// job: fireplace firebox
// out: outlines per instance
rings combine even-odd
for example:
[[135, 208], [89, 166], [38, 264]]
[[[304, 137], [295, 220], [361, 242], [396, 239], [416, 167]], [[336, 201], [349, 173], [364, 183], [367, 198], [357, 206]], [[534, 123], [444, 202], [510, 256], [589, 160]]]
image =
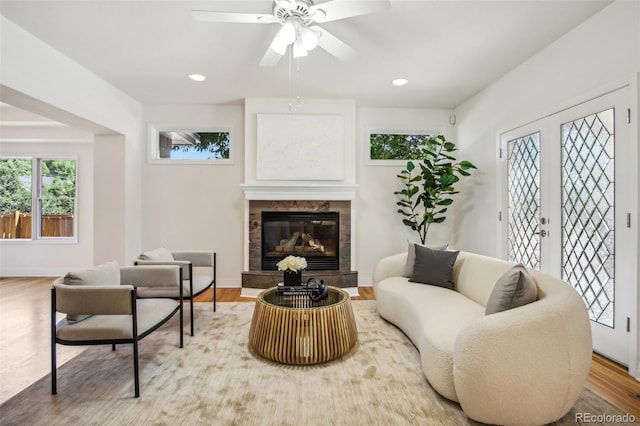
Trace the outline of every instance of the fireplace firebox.
[[307, 262], [307, 270], [339, 270], [339, 233], [340, 225], [338, 212], [302, 212], [280, 211], [262, 211], [261, 264], [263, 270], [277, 270], [277, 263], [288, 255], [300, 256], [305, 258]]

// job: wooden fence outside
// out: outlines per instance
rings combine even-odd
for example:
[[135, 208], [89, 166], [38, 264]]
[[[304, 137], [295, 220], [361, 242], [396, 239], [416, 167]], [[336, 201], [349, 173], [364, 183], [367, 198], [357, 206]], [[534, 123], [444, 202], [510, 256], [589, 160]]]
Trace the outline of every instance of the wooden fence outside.
[[[11, 213], [4, 213], [0, 214], [0, 239], [32, 239], [32, 217], [30, 213], [24, 213], [16, 211]], [[74, 237], [74, 214], [42, 214], [41, 233], [41, 237]]]

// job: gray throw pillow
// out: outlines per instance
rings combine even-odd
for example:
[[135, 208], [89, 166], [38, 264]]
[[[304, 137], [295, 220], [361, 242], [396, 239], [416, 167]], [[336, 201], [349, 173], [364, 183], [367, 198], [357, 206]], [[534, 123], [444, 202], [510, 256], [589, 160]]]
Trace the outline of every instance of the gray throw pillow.
[[[417, 242], [411, 240], [407, 240], [408, 242], [407, 259], [405, 266], [405, 271], [402, 277], [410, 278], [413, 274], [415, 263], [415, 246], [417, 245], [425, 247], [425, 246]], [[446, 250], [449, 244], [445, 244], [440, 246], [426, 246], [434, 250]]]
[[416, 254], [413, 274], [409, 281], [443, 287], [449, 289], [454, 289], [454, 284], [452, 280], [452, 275], [453, 267], [460, 251], [433, 250], [427, 247], [415, 244], [415, 250]]
[[172, 253], [169, 249], [163, 247], [157, 249], [145, 252], [138, 257], [143, 260], [158, 261], [173, 261], [175, 260]]
[[[120, 285], [121, 283], [120, 268], [116, 261], [110, 262], [87, 269], [68, 273], [63, 277], [63, 283], [67, 285], [84, 285], [88, 286], [93, 285]], [[90, 317], [92, 315], [67, 315], [67, 321], [71, 324]]]
[[524, 305], [533, 302], [537, 299], [537, 287], [527, 270], [523, 265], [516, 265], [510, 269], [498, 279], [487, 302], [485, 313], [487, 315], [503, 311]]

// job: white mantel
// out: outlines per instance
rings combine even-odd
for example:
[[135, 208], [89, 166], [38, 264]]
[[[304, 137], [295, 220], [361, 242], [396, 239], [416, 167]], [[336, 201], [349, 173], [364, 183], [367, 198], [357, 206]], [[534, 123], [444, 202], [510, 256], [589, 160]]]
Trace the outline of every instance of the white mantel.
[[319, 184], [315, 183], [310, 183], [288, 184], [284, 185], [278, 184], [245, 184], [241, 185], [244, 193], [245, 200], [329, 200], [354, 201], [356, 196], [358, 185], [336, 184]]

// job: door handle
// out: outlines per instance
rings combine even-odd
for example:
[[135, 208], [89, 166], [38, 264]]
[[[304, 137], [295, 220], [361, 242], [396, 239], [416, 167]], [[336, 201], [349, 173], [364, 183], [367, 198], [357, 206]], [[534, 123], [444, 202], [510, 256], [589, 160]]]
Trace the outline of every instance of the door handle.
[[534, 235], [540, 235], [542, 237], [546, 237], [548, 235], [546, 230], [542, 230], [538, 232], [534, 232]]

